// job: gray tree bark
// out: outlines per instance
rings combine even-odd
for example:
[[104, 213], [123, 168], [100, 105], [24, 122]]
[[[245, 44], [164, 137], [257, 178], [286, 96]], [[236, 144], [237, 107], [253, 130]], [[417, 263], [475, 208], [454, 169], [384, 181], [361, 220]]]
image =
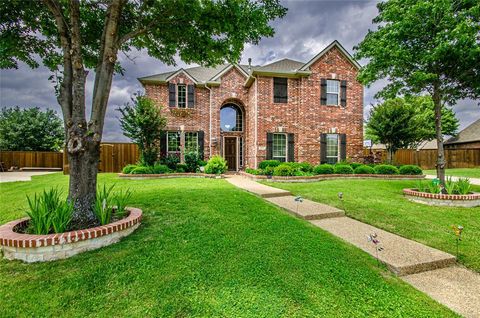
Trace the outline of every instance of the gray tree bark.
[[432, 96], [434, 104], [435, 109], [434, 114], [435, 112], [435, 123], [437, 146], [437, 166], [436, 164], [437, 177], [440, 181], [440, 185], [441, 184], [443, 188], [445, 184], [445, 165], [446, 165], [444, 149], [442, 127], [441, 123], [442, 119], [442, 105], [441, 96], [438, 87], [438, 85], [434, 85], [433, 92], [433, 96]]

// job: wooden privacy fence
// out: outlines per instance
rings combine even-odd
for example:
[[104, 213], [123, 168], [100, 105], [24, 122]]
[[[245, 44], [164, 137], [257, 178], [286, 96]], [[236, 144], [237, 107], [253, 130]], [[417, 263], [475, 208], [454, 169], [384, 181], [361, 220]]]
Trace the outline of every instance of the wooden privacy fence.
[[60, 152], [48, 152], [26, 151], [0, 151], [0, 162], [2, 162], [5, 169], [8, 169], [13, 166], [21, 168], [24, 167], [33, 167], [56, 168], [63, 168], [63, 154]]
[[[99, 172], [120, 172], [125, 165], [130, 164], [134, 164], [138, 161], [139, 157], [139, 153], [138, 146], [132, 143], [118, 143], [114, 142], [110, 143], [106, 142], [101, 144], [100, 160], [99, 165]], [[63, 164], [64, 173], [68, 174], [68, 160], [66, 154], [63, 156], [64, 166]]]
[[[421, 166], [422, 169], [434, 169], [437, 161], [437, 150], [419, 150], [419, 151], [412, 149], [400, 149], [395, 154], [393, 160], [395, 164], [413, 164]], [[480, 149], [445, 149], [445, 156], [447, 164], [447, 168], [471, 168], [480, 166]], [[372, 150], [376, 157], [380, 159], [381, 162], [386, 161], [387, 157], [387, 152], [384, 150]], [[364, 150], [364, 156], [368, 156], [370, 153], [370, 149], [366, 148]]]

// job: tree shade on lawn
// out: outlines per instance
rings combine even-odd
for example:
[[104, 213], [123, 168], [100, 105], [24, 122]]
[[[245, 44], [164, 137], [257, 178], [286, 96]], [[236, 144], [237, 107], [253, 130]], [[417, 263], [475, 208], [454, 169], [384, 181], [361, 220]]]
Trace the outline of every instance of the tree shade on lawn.
[[[361, 221], [444, 251], [456, 255], [455, 235], [451, 227], [453, 225], [462, 225], [464, 229], [460, 246], [460, 252], [459, 261], [466, 266], [480, 273], [480, 254], [478, 250], [480, 243], [480, 208], [435, 207], [412, 202], [403, 197], [403, 188], [416, 188], [416, 181], [394, 180], [329, 180], [320, 182], [304, 184], [268, 183], [273, 186], [291, 191], [294, 195], [301, 195], [312, 200], [345, 209], [347, 215]], [[339, 203], [338, 192], [343, 192], [343, 202]], [[479, 192], [480, 186], [472, 186], [473, 190]]]
[[[120, 180], [114, 174], [99, 175], [99, 183], [115, 184], [118, 189], [135, 189], [131, 204], [143, 209], [144, 217], [141, 228], [117, 244], [58, 262], [28, 265], [0, 259], [0, 316], [41, 316], [47, 313], [53, 316], [159, 316], [296, 317], [456, 317], [455, 314], [377, 266], [375, 260], [366, 254], [302, 220], [294, 218], [261, 199], [233, 187], [221, 179]], [[23, 216], [26, 205], [24, 196], [43, 189], [45, 184], [67, 188], [67, 178], [59, 174], [34, 177], [32, 182], [2, 184], [2, 196], [9, 199], [0, 201], [0, 223]]]

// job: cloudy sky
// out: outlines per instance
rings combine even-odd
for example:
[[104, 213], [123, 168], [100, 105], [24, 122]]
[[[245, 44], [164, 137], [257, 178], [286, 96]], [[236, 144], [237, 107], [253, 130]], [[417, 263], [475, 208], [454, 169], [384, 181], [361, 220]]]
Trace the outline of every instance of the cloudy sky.
[[[318, 0], [305, 1], [301, 0], [283, 1], [283, 5], [289, 9], [285, 18], [272, 22], [277, 34], [272, 38], [267, 38], [261, 41], [258, 46], [247, 45], [242, 56], [242, 63], [247, 63], [248, 58], [252, 58], [253, 64], [260, 65], [286, 57], [302, 61], [307, 61], [335, 39], [341, 42], [346, 49], [353, 54], [353, 46], [362, 40], [369, 28], [373, 28], [371, 21], [377, 15], [376, 0], [362, 0], [352, 1], [334, 0], [330, 1]], [[113, 82], [105, 124], [104, 133], [104, 141], [126, 141], [119, 127], [118, 120], [119, 114], [116, 108], [129, 101], [132, 94], [143, 90], [136, 77], [159, 73], [170, 70], [175, 67], [165, 65], [141, 52], [136, 52], [127, 58], [121, 54], [119, 58], [126, 71], [124, 76], [116, 76]], [[38, 106], [42, 108], [53, 108], [60, 111], [55, 98], [53, 86], [48, 79], [50, 72], [44, 68], [32, 70], [21, 64], [18, 70], [2, 70], [0, 76], [0, 106]], [[479, 101], [465, 100], [459, 102], [454, 109], [460, 122], [460, 129], [465, 127], [480, 117]], [[365, 114], [368, 113], [369, 105], [375, 102], [374, 95], [382, 87], [380, 82], [365, 90]], [[87, 85], [87, 106], [91, 101], [93, 76], [90, 73]], [[178, 67], [185, 67], [183, 61], [177, 60]]]

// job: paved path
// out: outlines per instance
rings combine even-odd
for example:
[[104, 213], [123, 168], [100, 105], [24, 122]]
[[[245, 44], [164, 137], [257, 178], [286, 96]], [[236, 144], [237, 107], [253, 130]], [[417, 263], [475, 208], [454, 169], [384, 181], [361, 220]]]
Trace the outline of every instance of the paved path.
[[54, 173], [56, 172], [46, 171], [17, 171], [13, 172], [0, 172], [0, 183], [8, 182], [23, 181], [31, 181], [31, 176], [50, 174], [50, 173]]
[[480, 318], [480, 275], [467, 269], [455, 265], [455, 256], [388, 232], [372, 226], [344, 216], [344, 212], [336, 208], [316, 202], [308, 200], [298, 203], [289, 191], [282, 190], [264, 185], [240, 176], [228, 176], [227, 181], [236, 186], [257, 195], [299, 217], [308, 220], [313, 224], [376, 257], [377, 253], [374, 244], [367, 240], [367, 236], [375, 233], [382, 249], [378, 254], [379, 260], [386, 264], [389, 269], [404, 280], [444, 305], [468, 318]]
[[[478, 178], [469, 178], [471, 184], [478, 185], [480, 185], [480, 179]], [[434, 175], [426, 175], [425, 177], [428, 179], [433, 179], [437, 177]], [[457, 181], [459, 177], [453, 176], [451, 176], [451, 177], [453, 181]]]

